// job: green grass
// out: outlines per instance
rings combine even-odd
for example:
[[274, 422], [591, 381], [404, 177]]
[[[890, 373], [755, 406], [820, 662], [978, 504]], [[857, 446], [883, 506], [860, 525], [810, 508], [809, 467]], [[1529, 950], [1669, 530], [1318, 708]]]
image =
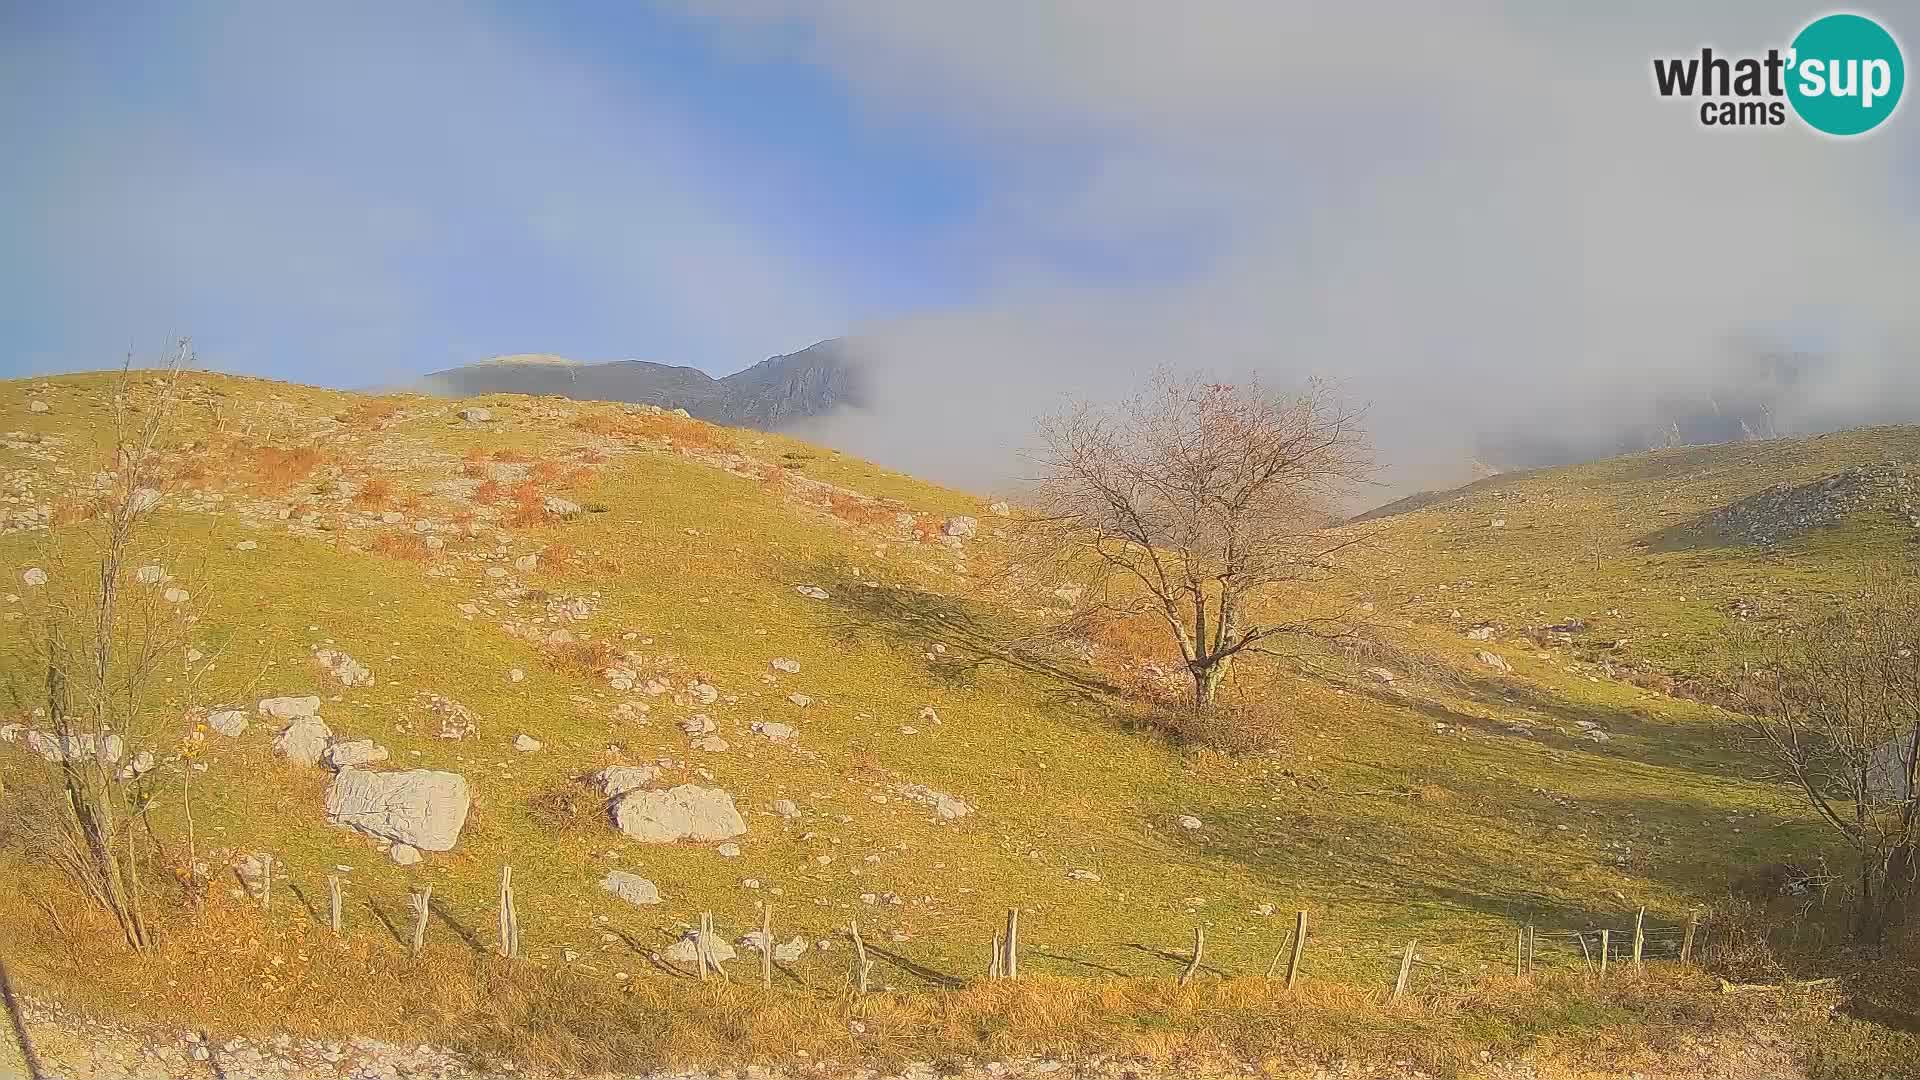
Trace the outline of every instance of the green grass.
[[[1812, 857], [1824, 839], [1783, 787], [1758, 781], [1725, 713], [1608, 678], [1604, 662], [1687, 676], [1716, 670], [1736, 597], [1785, 613], [1850, 589], [1906, 539], [1886, 523], [1862, 523], [1769, 553], [1737, 548], [1658, 552], [1635, 544], [1657, 528], [1772, 484], [1920, 449], [1914, 429], [1884, 429], [1798, 443], [1674, 451], [1487, 482], [1417, 511], [1347, 527], [1373, 534], [1332, 588], [1374, 601], [1375, 634], [1421, 661], [1388, 692], [1340, 657], [1332, 676], [1247, 664], [1234, 688], [1286, 718], [1287, 750], [1248, 759], [1182, 748], [1134, 729], [1140, 703], [1088, 689], [1105, 671], [1049, 672], [984, 656], [975, 627], [1022, 619], [994, 569], [1005, 555], [979, 500], [776, 435], [712, 432], [748, 458], [927, 513], [979, 515], [983, 536], [957, 550], [837, 518], [715, 458], [577, 430], [568, 419], [601, 406], [504, 396], [481, 399], [497, 420], [482, 429], [452, 419], [460, 403], [406, 396], [381, 424], [338, 424], [356, 396], [255, 380], [207, 377], [179, 440], [220, 439], [325, 446], [333, 461], [277, 501], [311, 501], [327, 519], [317, 536], [296, 535], [279, 519], [243, 524], [231, 498], [217, 514], [161, 510], [143, 544], [192, 586], [203, 642], [225, 647], [192, 698], [164, 703], [169, 743], [187, 733], [195, 710], [313, 691], [336, 735], [376, 738], [398, 766], [452, 768], [473, 783], [477, 807], [456, 849], [403, 870], [354, 833], [327, 826], [319, 806], [328, 774], [276, 761], [263, 722], [235, 741], [213, 736], [191, 794], [200, 850], [273, 851], [309, 904], [345, 864], [352, 932], [391, 950], [376, 914], [398, 923], [409, 888], [430, 882], [446, 919], [487, 945], [499, 866], [514, 865], [523, 940], [532, 959], [614, 987], [617, 973], [674, 987], [643, 958], [708, 909], [729, 936], [757, 925], [756, 904], [773, 899], [778, 937], [837, 938], [851, 916], [891, 955], [876, 978], [908, 992], [978, 975], [1005, 909], [1020, 906], [1031, 973], [1168, 977], [1179, 969], [1196, 923], [1207, 927], [1208, 963], [1225, 974], [1260, 974], [1300, 908], [1312, 912], [1311, 972], [1378, 988], [1391, 980], [1399, 948], [1418, 938], [1430, 985], [1463, 985], [1510, 964], [1514, 927], [1624, 929], [1642, 905], [1659, 927], [1724, 898], [1730, 881], [1755, 864]], [[331, 476], [373, 470], [420, 494], [454, 479], [471, 448], [571, 462], [590, 449], [608, 458], [570, 499], [607, 509], [566, 521], [457, 537], [428, 565], [365, 551], [375, 535], [460, 510], [457, 500], [428, 493], [403, 526], [349, 524]], [[750, 826], [737, 859], [700, 845], [643, 846], [603, 825], [538, 809], [600, 764], [666, 760], [668, 780], [708, 781], [733, 793]], [[503, 598], [488, 567], [557, 597], [590, 597], [595, 613], [567, 629], [643, 655], [645, 674], [706, 679], [735, 700], [620, 717], [621, 694], [500, 626], [543, 614], [537, 600]], [[51, 414], [26, 411], [29, 382], [0, 383], [0, 427], [59, 439], [57, 463], [0, 447], [0, 475], [31, 470], [40, 502], [89, 482], [105, 448], [105, 376], [48, 379]], [[84, 528], [0, 536], [0, 566], [12, 591], [29, 564], [75, 570]], [[430, 693], [462, 701], [481, 717], [478, 740], [450, 744], [419, 729]], [[374, 669], [377, 685], [347, 690], [327, 683], [308, 653], [328, 641]], [[667, 900], [647, 911], [624, 906], [595, 887], [615, 867], [653, 878]], [[947, 824], [894, 790], [911, 782], [960, 795], [977, 812]], [[580, 569], [511, 572], [513, 558], [563, 542], [588, 558]], [[691, 751], [675, 722], [694, 710], [713, 715], [730, 750]], [[808, 955], [795, 972], [823, 991], [845, 984], [845, 949]], [[1521, 631], [1577, 615], [1590, 624], [1574, 648], [1520, 643]], [[57, 880], [1, 850], [0, 870], [29, 895], [54, 896]], [[22, 702], [35, 687], [9, 620], [0, 655]], [[307, 933], [308, 909], [276, 903], [270, 934]], [[758, 718], [796, 723], [796, 743], [775, 745], [746, 730]], [[1517, 670], [1500, 678], [1472, 660], [1480, 647], [1500, 652]], [[1494, 643], [1468, 642], [1458, 630], [1484, 620], [1502, 628]], [[1556, 939], [1541, 962], [1572, 969], [1579, 950]], [[177, 798], [158, 812], [163, 836], [184, 831]], [[0, 748], [9, 775], [36, 768], [18, 748]], [[780, 797], [807, 811], [791, 825], [769, 811]], [[1579, 739], [1578, 720], [1600, 722], [1611, 742]], [[799, 659], [800, 674], [769, 676], [773, 657]], [[511, 749], [522, 731], [546, 744], [536, 755]], [[826, 603], [795, 594], [801, 582], [829, 589]], [[290, 968], [264, 1000], [299, 984]], [[52, 979], [60, 963], [23, 965]]]

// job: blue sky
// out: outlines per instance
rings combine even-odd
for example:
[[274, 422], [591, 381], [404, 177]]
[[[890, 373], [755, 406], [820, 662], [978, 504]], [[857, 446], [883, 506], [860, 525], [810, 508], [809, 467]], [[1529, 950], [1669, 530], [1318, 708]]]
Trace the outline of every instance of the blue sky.
[[[938, 5], [867, 0], [653, 0], [647, 3], [78, 5], [0, 1], [0, 375], [91, 368], [190, 333], [210, 367], [340, 386], [386, 385], [499, 353], [542, 351], [588, 360], [638, 357], [724, 372], [843, 333], [877, 369], [876, 408], [811, 434], [888, 463], [967, 483], [1003, 477], [1035, 414], [1064, 396], [1112, 395], [1162, 364], [1253, 374], [1279, 386], [1322, 375], [1370, 406], [1385, 458], [1421, 485], [1459, 478], [1482, 430], [1606, 431], [1644, 419], [1651, 402], [1729, 385], [1752, 349], [1820, 345], [1822, 379], [1797, 397], [1784, 429], [1920, 416], [1920, 114], [1911, 100], [1874, 136], [1838, 142], [1796, 127], [1718, 131], [1652, 90], [1651, 57], [1782, 46], [1816, 11], [1798, 0], [1609, 5], [1228, 0], [987, 0]], [[1886, 21], [1910, 45], [1920, 25], [1893, 9]]]
[[[225, 368], [340, 383], [372, 382], [504, 352], [547, 351], [596, 360], [636, 356], [729, 371], [879, 315], [965, 301], [976, 291], [979, 252], [963, 227], [979, 207], [986, 166], [934, 132], [863, 110], [829, 71], [763, 50], [732, 48], [683, 15], [639, 5], [607, 4], [472, 9], [413, 4], [398, 18], [366, 5], [267, 13], [271, 6], [6, 7], [0, 17], [0, 125], [16, 164], [0, 181], [0, 235], [15, 254], [0, 271], [0, 326], [13, 372], [107, 365], [128, 346], [149, 350], [175, 333], [193, 334], [206, 361]], [[695, 274], [715, 300], [692, 308], [660, 279]]]

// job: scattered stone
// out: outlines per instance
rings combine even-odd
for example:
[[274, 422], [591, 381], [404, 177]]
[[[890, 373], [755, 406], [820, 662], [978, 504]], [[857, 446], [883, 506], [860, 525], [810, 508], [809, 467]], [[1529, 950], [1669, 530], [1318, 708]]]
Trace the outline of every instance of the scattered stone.
[[580, 514], [583, 508], [580, 504], [557, 496], [546, 496], [543, 501], [543, 507], [548, 514], [560, 517], [570, 517]]
[[319, 648], [314, 651], [314, 658], [335, 680], [348, 687], [370, 686], [374, 682], [371, 670], [343, 651], [331, 648]]
[[543, 743], [522, 732], [514, 740], [514, 748], [518, 751], [525, 753], [535, 752], [542, 749]]
[[799, 708], [805, 709], [813, 703], [813, 699], [808, 695], [796, 692], [788, 695], [787, 700], [792, 704]]
[[684, 840], [700, 842], [718, 842], [746, 833], [747, 827], [734, 805], [732, 796], [723, 790], [683, 784], [666, 790], [633, 790], [620, 795], [612, 809], [613, 822], [619, 831], [630, 838], [646, 843], [669, 843]]
[[1076, 868], [1067, 870], [1067, 877], [1072, 880], [1090, 882], [1097, 882], [1101, 880], [1100, 875], [1090, 870]]
[[604, 795], [610, 799], [641, 788], [652, 781], [656, 770], [646, 766], [609, 766], [594, 774], [592, 779], [600, 788]]
[[243, 540], [234, 545], [235, 551], [252, 551], [257, 549], [258, 545], [256, 541], [250, 540]]
[[159, 584], [169, 577], [161, 566], [153, 564], [148, 564], [137, 569], [135, 573], [136, 580], [143, 584]]
[[326, 789], [325, 812], [334, 823], [349, 826], [359, 831], [429, 851], [447, 851], [454, 846], [468, 814], [471, 798], [466, 779], [455, 773], [422, 769], [381, 773], [348, 768], [340, 771]]
[[994, 501], [988, 505], [988, 511], [996, 516], [1006, 517], [1010, 515], [1010, 508], [1008, 503], [1004, 501]]
[[1391, 685], [1395, 682], [1396, 676], [1392, 671], [1384, 668], [1375, 667], [1367, 669], [1367, 673], [1383, 684]]
[[437, 721], [436, 737], [455, 741], [478, 737], [479, 732], [477, 716], [464, 705], [440, 695], [430, 695], [427, 707]]
[[601, 888], [627, 902], [639, 906], [655, 905], [662, 902], [662, 898], [654, 882], [633, 873], [615, 870], [608, 873], [600, 884]]
[[[697, 966], [698, 946], [698, 933], [689, 930], [681, 939], [662, 952], [662, 960], [691, 969]], [[716, 961], [729, 961], [735, 959], [737, 955], [733, 945], [718, 937], [710, 937], [707, 944], [710, 959]]]
[[774, 801], [772, 805], [773, 811], [784, 819], [791, 821], [800, 818], [801, 812], [797, 805], [790, 799], [783, 798]]
[[49, 405], [43, 401], [38, 399], [34, 399], [29, 402], [29, 411], [36, 414], [47, 414], [50, 410]]
[[249, 724], [246, 715], [242, 710], [229, 709], [217, 711], [209, 715], [207, 719], [208, 726], [217, 733], [230, 738], [236, 738], [243, 734]]
[[388, 760], [391, 755], [387, 749], [368, 739], [334, 743], [325, 750], [322, 759], [327, 766], [336, 771], [347, 768], [353, 768]]
[[1177, 820], [1177, 824], [1182, 828], [1188, 830], [1197, 830], [1203, 828], [1203, 822], [1198, 817], [1190, 815], [1181, 815]]
[[22, 580], [25, 585], [32, 587], [45, 586], [48, 581], [48, 574], [43, 568], [33, 567], [22, 573]]
[[739, 857], [741, 853], [740, 845], [730, 842], [721, 844], [716, 848], [716, 852], [723, 857], [730, 858], [735, 858]]
[[273, 746], [276, 753], [294, 763], [305, 766], [314, 766], [319, 764], [331, 741], [332, 735], [326, 724], [313, 715], [296, 717], [276, 738]]
[[130, 512], [137, 514], [149, 511], [156, 507], [160, 502], [162, 497], [160, 491], [151, 487], [140, 487], [133, 490], [129, 503]]
[[730, 748], [730, 744], [718, 735], [706, 735], [694, 740], [691, 744], [693, 748], [706, 752], [724, 752]]
[[957, 797], [931, 789], [923, 785], [911, 784], [896, 789], [901, 795], [913, 801], [933, 807], [940, 818], [944, 820], [955, 820], [964, 817], [972, 811], [972, 807]]
[[508, 681], [512, 683], [518, 683], [524, 680], [525, 676], [525, 672], [521, 669], [517, 667], [509, 670], [507, 674]]
[[689, 736], [701, 736], [717, 730], [717, 724], [711, 717], [703, 713], [696, 713], [690, 715], [682, 720], [678, 726]]
[[801, 595], [818, 600], [825, 600], [829, 598], [829, 594], [825, 589], [809, 584], [795, 586], [795, 591]]
[[166, 603], [177, 605], [185, 603], [190, 599], [190, 594], [187, 590], [177, 587], [170, 587], [163, 594], [163, 599]]
[[978, 526], [977, 519], [970, 516], [956, 516], [948, 518], [943, 524], [942, 531], [945, 536], [961, 539], [970, 539], [976, 537]]
[[458, 411], [457, 417], [468, 424], [482, 424], [491, 420], [491, 413], [489, 409], [481, 407], [467, 407]]
[[1499, 655], [1487, 650], [1480, 650], [1475, 653], [1476, 660], [1481, 664], [1502, 673], [1511, 673], [1513, 669], [1507, 660]]
[[751, 724], [752, 731], [774, 741], [787, 741], [793, 739], [797, 733], [795, 728], [785, 723], [757, 721]]
[[1488, 625], [1482, 625], [1467, 630], [1464, 635], [1471, 640], [1480, 641], [1491, 641], [1495, 636], [1495, 627]]
[[770, 662], [770, 669], [776, 672], [788, 674], [795, 674], [801, 671], [801, 664], [796, 660], [785, 658], [776, 658]]
[[791, 964], [798, 961], [807, 953], [809, 946], [808, 940], [803, 937], [796, 937], [784, 943], [777, 943], [774, 947], [773, 957], [776, 962], [786, 964]]
[[537, 554], [530, 553], [516, 558], [514, 562], [515, 569], [520, 572], [530, 572], [537, 568], [539, 560]]
[[422, 860], [423, 856], [419, 849], [409, 844], [403, 843], [394, 843], [390, 848], [388, 854], [393, 862], [402, 866], [409, 866], [417, 864]]

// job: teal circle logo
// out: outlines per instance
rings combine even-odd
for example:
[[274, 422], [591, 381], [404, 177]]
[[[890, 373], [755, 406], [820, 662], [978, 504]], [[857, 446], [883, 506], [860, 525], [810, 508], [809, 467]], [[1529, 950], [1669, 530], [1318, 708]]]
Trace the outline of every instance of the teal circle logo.
[[1904, 63], [1898, 44], [1891, 34], [1874, 20], [1856, 14], [1842, 13], [1820, 17], [1801, 30], [1791, 44], [1787, 95], [1794, 110], [1810, 127], [1833, 136], [1851, 136], [1866, 133], [1884, 122], [1896, 109], [1904, 88]]

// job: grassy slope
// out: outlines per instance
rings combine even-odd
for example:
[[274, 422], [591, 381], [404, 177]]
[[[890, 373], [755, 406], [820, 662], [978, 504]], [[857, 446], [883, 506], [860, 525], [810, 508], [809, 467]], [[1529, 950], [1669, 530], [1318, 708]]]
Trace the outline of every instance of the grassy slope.
[[[1022, 906], [1030, 972], [1167, 975], [1199, 922], [1208, 926], [1209, 961], [1228, 972], [1262, 971], [1296, 906], [1315, 913], [1311, 970], [1376, 983], [1390, 977], [1396, 948], [1417, 936], [1445, 979], [1507, 964], [1516, 920], [1552, 929], [1626, 924], [1642, 904], [1665, 926], [1720, 896], [1740, 868], [1808, 852], [1818, 835], [1781, 789], [1750, 781], [1717, 711], [1610, 679], [1570, 650], [1520, 642], [1521, 629], [1582, 614], [1631, 661], [1683, 673], [1708, 667], [1732, 597], [1812, 600], [1850, 586], [1870, 557], [1898, 549], [1893, 532], [1863, 525], [1773, 555], [1734, 549], [1655, 553], [1633, 546], [1644, 533], [1748, 492], [1863, 460], [1913, 456], [1920, 433], [1891, 429], [1803, 442], [1674, 451], [1484, 483], [1419, 511], [1351, 527], [1374, 535], [1354, 556], [1383, 634], [1440, 668], [1386, 691], [1351, 666], [1312, 680], [1247, 668], [1240, 690], [1280, 702], [1295, 725], [1287, 752], [1248, 760], [1183, 750], [1127, 730], [1126, 705], [1005, 664], [968, 665], [968, 617], [994, 618], [994, 521], [973, 499], [780, 437], [683, 425], [693, 457], [648, 436], [589, 434], [571, 419], [618, 410], [546, 399], [480, 398], [501, 422], [480, 429], [452, 419], [459, 404], [407, 396], [383, 419], [344, 393], [215, 376], [222, 444], [204, 486], [242, 491], [252, 484], [232, 443], [326, 444], [332, 461], [271, 504], [310, 503], [326, 532], [298, 537], [277, 519], [187, 512], [174, 497], [153, 519], [170, 570], [191, 582], [207, 640], [227, 644], [187, 707], [243, 704], [269, 694], [321, 693], [335, 734], [377, 738], [400, 764], [457, 769], [474, 783], [478, 805], [456, 850], [403, 870], [354, 833], [327, 827], [318, 806], [327, 775], [274, 760], [265, 724], [211, 745], [193, 794], [200, 845], [276, 852], [292, 886], [311, 899], [335, 864], [350, 866], [349, 920], [371, 935], [376, 910], [398, 922], [408, 888], [429, 882], [448, 919], [488, 939], [498, 866], [513, 863], [528, 953], [557, 965], [568, 948], [589, 979], [654, 971], [633, 949], [659, 948], [704, 908], [731, 934], [755, 925], [755, 905], [776, 889], [777, 935], [835, 936], [852, 914], [889, 953], [948, 976], [973, 977], [1004, 909]], [[589, 813], [536, 812], [577, 775], [607, 762], [666, 760], [668, 779], [712, 780], [734, 794], [751, 827], [734, 859], [701, 845], [650, 847], [625, 841]], [[569, 498], [607, 508], [578, 518], [456, 536], [427, 564], [364, 551], [377, 535], [473, 507], [431, 490], [455, 480], [471, 448], [573, 462], [607, 457]], [[540, 615], [538, 601], [496, 596], [513, 583], [595, 602], [574, 631], [641, 654], [643, 673], [706, 678], [727, 698], [706, 708], [658, 699], [639, 721], [614, 714], [618, 701], [642, 701], [500, 629], [502, 618]], [[0, 447], [0, 476], [31, 469], [40, 503], [99, 467], [107, 379], [0, 383], [0, 428], [60, 438], [58, 466]], [[974, 513], [986, 528], [958, 551], [803, 506], [778, 483], [713, 464], [712, 444], [928, 514]], [[399, 526], [347, 522], [344, 493], [373, 474], [423, 496]], [[481, 716], [480, 738], [457, 744], [402, 730], [429, 692], [456, 698]], [[57, 566], [80, 527], [0, 536], [9, 589], [27, 565]], [[325, 641], [374, 668], [377, 685], [343, 691], [307, 659]], [[611, 867], [657, 880], [666, 903], [633, 910], [595, 888]], [[948, 824], [893, 790], [917, 782], [964, 797], [978, 813]], [[730, 750], [692, 751], [675, 723], [693, 710], [713, 715]], [[587, 566], [514, 572], [512, 560], [563, 541]], [[795, 969], [813, 985], [841, 985], [845, 951], [812, 954]], [[747, 733], [756, 718], [797, 723], [801, 738], [785, 747]], [[299, 963], [267, 974], [267, 1000], [305, 993]], [[9, 888], [46, 889], [43, 871], [0, 853]], [[1483, 646], [1510, 659], [1516, 676], [1497, 679], [1470, 659]], [[1575, 738], [1575, 720], [1595, 719], [1616, 737], [1604, 746]], [[901, 966], [881, 965], [880, 980], [909, 989], [927, 984]], [[1489, 647], [1456, 632], [1483, 619], [1503, 628]], [[64, 961], [41, 954], [26, 969], [56, 981]], [[274, 906], [282, 931], [309, 918], [296, 904]], [[769, 811], [784, 796], [806, 811], [791, 825]], [[769, 675], [773, 657], [799, 659], [799, 675]], [[546, 743], [535, 755], [511, 749], [521, 731]], [[27, 412], [29, 390], [40, 385], [52, 413]], [[803, 581], [830, 589], [826, 603], [793, 592]], [[862, 893], [897, 893], [905, 904], [864, 905]], [[0, 750], [7, 771], [30, 767], [18, 748]], [[204, 435], [215, 414], [196, 405], [188, 421]], [[816, 699], [804, 712], [784, 700], [794, 690]], [[1570, 942], [1542, 960], [1575, 963]]]

